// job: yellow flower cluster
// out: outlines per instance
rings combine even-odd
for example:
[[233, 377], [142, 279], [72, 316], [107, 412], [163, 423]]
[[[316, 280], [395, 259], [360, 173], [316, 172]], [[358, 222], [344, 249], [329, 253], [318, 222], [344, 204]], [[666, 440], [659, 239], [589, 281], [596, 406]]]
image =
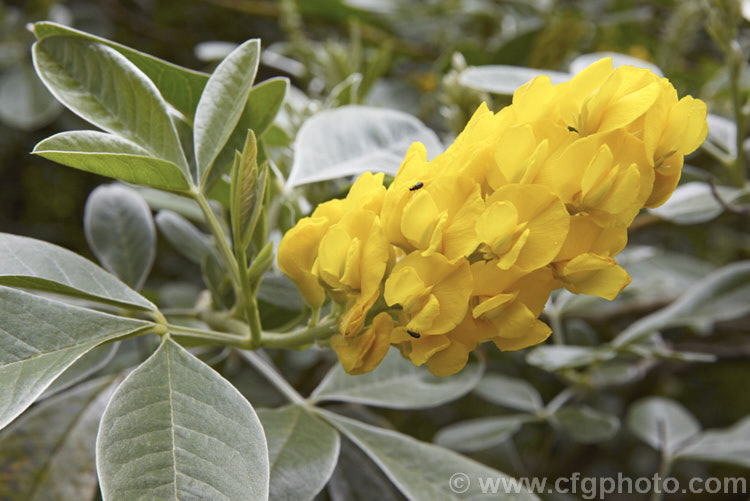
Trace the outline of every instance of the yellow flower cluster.
[[413, 143], [389, 189], [383, 187], [383, 175], [362, 174], [345, 199], [323, 203], [285, 235], [279, 247], [278, 260], [281, 269], [296, 283], [309, 305], [322, 306], [327, 293], [346, 310], [339, 319], [339, 332], [330, 341], [347, 373], [360, 374], [374, 369], [392, 344], [416, 365], [426, 364], [432, 373], [443, 376], [459, 372], [478, 343], [491, 341], [502, 350], [516, 350], [544, 341], [552, 330], [538, 318], [552, 291], [563, 286], [570, 291], [614, 299], [631, 279], [613, 258], [627, 243], [627, 228], [643, 207], [654, 207], [666, 202], [679, 180], [684, 156], [697, 148], [707, 136], [706, 104], [689, 96], [679, 99], [670, 82], [644, 69], [625, 66], [613, 70], [611, 59], [600, 60], [565, 83], [554, 85], [543, 75], [515, 91], [512, 104], [495, 114], [482, 104], [452, 146], [429, 162], [423, 144]]

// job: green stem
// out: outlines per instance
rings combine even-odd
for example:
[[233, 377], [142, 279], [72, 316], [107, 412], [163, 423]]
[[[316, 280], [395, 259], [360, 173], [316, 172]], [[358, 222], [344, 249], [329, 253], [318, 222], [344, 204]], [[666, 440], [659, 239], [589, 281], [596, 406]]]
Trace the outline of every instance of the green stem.
[[200, 207], [216, 241], [222, 258], [230, 273], [236, 297], [239, 302], [243, 296], [243, 292], [241, 276], [238, 264], [232, 251], [229, 246], [225, 233], [210, 206], [205, 196], [201, 192], [193, 193], [193, 197]]
[[663, 491], [665, 478], [670, 474], [672, 461], [670, 456], [666, 451], [662, 450], [659, 472], [650, 498], [651, 501], [661, 501], [663, 497]]
[[329, 319], [315, 327], [300, 329], [289, 333], [273, 332], [262, 332], [258, 343], [253, 345], [252, 338], [247, 335], [247, 326], [242, 322], [225, 314], [214, 312], [204, 312], [200, 318], [212, 327], [222, 329], [222, 331], [198, 329], [169, 325], [170, 332], [174, 328], [175, 334], [215, 341], [219, 340], [244, 349], [264, 347], [283, 348], [297, 348], [314, 342], [318, 340], [324, 340], [331, 337], [337, 331], [337, 322], [336, 318]]
[[550, 321], [552, 332], [553, 341], [557, 345], [565, 345], [564, 333], [564, 329], [562, 319], [560, 314], [556, 308], [553, 308], [547, 315]]
[[243, 350], [239, 350], [240, 355], [253, 366], [286, 397], [292, 402], [296, 404], [305, 404], [305, 400], [286, 380], [274, 367], [259, 355], [254, 352]]
[[250, 331], [250, 348], [253, 349], [258, 347], [260, 343], [260, 338], [262, 330], [255, 292], [252, 287], [250, 270], [248, 269], [247, 256], [245, 249], [238, 247], [235, 250], [239, 270], [244, 312]]
[[237, 346], [241, 346], [248, 340], [241, 336], [224, 332], [186, 327], [172, 324], [168, 324], [167, 327], [169, 332], [174, 335], [177, 336], [187, 337], [211, 341], [221, 342]]
[[262, 332], [261, 346], [279, 348], [292, 348], [306, 345], [314, 342], [317, 340], [328, 339], [337, 332], [337, 323], [335, 319], [330, 319], [314, 327], [303, 329], [288, 333]]

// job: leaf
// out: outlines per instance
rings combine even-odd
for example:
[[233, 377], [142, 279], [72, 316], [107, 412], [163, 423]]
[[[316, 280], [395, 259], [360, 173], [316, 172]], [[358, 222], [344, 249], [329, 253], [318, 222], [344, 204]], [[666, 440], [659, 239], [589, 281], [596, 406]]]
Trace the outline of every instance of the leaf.
[[289, 278], [285, 275], [269, 272], [264, 276], [262, 281], [259, 286], [257, 295], [259, 299], [278, 307], [293, 311], [301, 311], [304, 307], [304, 303], [298, 289], [294, 285]]
[[128, 308], [149, 311], [157, 309], [154, 305], [118, 279], [93, 263], [70, 251], [49, 243], [25, 237], [0, 232], [0, 285], [25, 288], [68, 295]]
[[102, 343], [149, 329], [153, 324], [145, 321], [118, 317], [61, 303], [13, 289], [0, 286], [0, 300], [3, 322], [0, 328], [0, 386], [3, 390], [0, 406], [0, 429], [4, 427], [32, 403], [55, 379], [84, 354]]
[[180, 167], [186, 179], [190, 179], [190, 172], [175, 129], [169, 117], [166, 103], [153, 83], [134, 65], [119, 53], [101, 44], [73, 37], [49, 37], [35, 43], [32, 50], [35, 67], [41, 79], [56, 98], [75, 113], [108, 132], [120, 135], [146, 149], [155, 156], [173, 163]]
[[588, 365], [603, 361], [609, 360], [615, 357], [614, 351], [604, 346], [595, 348], [581, 346], [565, 345], [543, 345], [535, 348], [526, 354], [526, 362], [530, 364], [541, 368], [548, 371], [557, 371], [563, 369], [579, 367]]
[[394, 485], [372, 460], [348, 439], [342, 436], [338, 463], [328, 484], [327, 489], [331, 501], [381, 501], [385, 500], [398, 501], [405, 499]]
[[339, 434], [329, 425], [299, 406], [288, 406], [281, 409], [274, 410], [262, 409], [257, 413], [263, 425], [268, 445], [270, 468], [270, 500], [311, 500], [321, 491], [328, 481], [338, 461], [340, 442]]
[[249, 244], [253, 228], [251, 227], [253, 211], [256, 201], [256, 185], [258, 174], [256, 137], [252, 130], [249, 130], [242, 154], [237, 156], [232, 174], [230, 201], [230, 214], [235, 248], [244, 252]]
[[[649, 209], [649, 212], [661, 218], [676, 224], [687, 225], [702, 223], [713, 220], [724, 212], [725, 208], [716, 198], [709, 183], [695, 181], [683, 184], [677, 187], [670, 199], [663, 205], [654, 209]], [[726, 204], [730, 204], [747, 192], [747, 190], [725, 186], [716, 186], [716, 192]]]
[[410, 144], [417, 141], [423, 142], [431, 157], [442, 152], [443, 147], [435, 133], [414, 117], [399, 111], [352, 105], [321, 112], [304, 122], [298, 133], [294, 146], [295, 152], [294, 162], [287, 182], [288, 186], [294, 186], [368, 172], [383, 172], [395, 175]]
[[240, 132], [243, 130], [241, 126], [246, 125], [245, 129], [251, 129], [258, 138], [264, 133], [273, 122], [283, 103], [290, 84], [288, 79], [284, 77], [276, 77], [264, 81], [254, 86], [251, 90], [248, 96], [246, 106], [238, 127]]
[[67, 389], [99, 371], [108, 365], [113, 359], [121, 343], [120, 341], [112, 343], [105, 344], [95, 348], [83, 355], [50, 384], [43, 394], [39, 398], [39, 400], [47, 399], [56, 394]]
[[52, 22], [36, 22], [32, 27], [35, 35], [40, 40], [50, 37], [65, 35], [100, 43], [113, 49], [125, 57], [142, 71], [156, 86], [163, 97], [167, 101], [184, 115], [192, 120], [199, 98], [208, 79], [207, 74], [176, 65], [114, 42]]
[[569, 80], [572, 75], [558, 71], [534, 69], [525, 67], [502, 65], [486, 65], [467, 68], [459, 74], [459, 83], [474, 90], [503, 95], [512, 95], [519, 88], [538, 76], [545, 75], [549, 76], [553, 84], [561, 83]]
[[472, 390], [478, 383], [484, 371], [484, 362], [471, 363], [461, 372], [449, 378], [443, 378], [431, 375], [424, 367], [417, 367], [401, 357], [396, 350], [391, 350], [377, 368], [369, 373], [357, 376], [347, 375], [339, 364], [332, 369], [314, 391], [310, 398], [317, 402], [326, 401], [344, 401], [395, 409], [410, 409], [431, 408], [455, 400]]
[[697, 439], [678, 451], [676, 457], [683, 459], [693, 459], [703, 461], [729, 463], [735, 464], [750, 468], [750, 417], [745, 417], [733, 426], [723, 429], [708, 430], [697, 436]]
[[145, 202], [135, 191], [120, 185], [103, 185], [96, 188], [90, 195], [85, 206], [84, 219], [84, 229], [89, 246], [103, 265], [127, 284], [137, 290], [142, 288], [154, 262], [156, 251], [156, 233], [151, 210]]
[[462, 452], [474, 452], [494, 447], [504, 442], [519, 430], [524, 422], [530, 421], [534, 418], [525, 414], [474, 419], [453, 424], [441, 429], [434, 438], [434, 442], [438, 445]]
[[218, 259], [213, 253], [208, 253], [203, 256], [201, 267], [203, 280], [210, 292], [214, 309], [229, 309], [228, 302], [225, 300], [225, 296], [231, 284], [225, 271]]
[[95, 131], [70, 131], [54, 135], [38, 143], [34, 148], [33, 153], [66, 166], [132, 183], [140, 184], [164, 190], [183, 192], [190, 189], [182, 170], [174, 163], [152, 157], [146, 150], [127, 140], [114, 135]]
[[205, 218], [199, 205], [193, 199], [162, 191], [150, 188], [136, 186], [132, 187], [141, 195], [153, 211], [169, 210], [178, 214], [196, 223], [205, 223]]
[[230, 53], [217, 67], [206, 83], [197, 106], [193, 127], [195, 150], [197, 165], [197, 179], [202, 187], [205, 183], [207, 175], [216, 158], [231, 135], [243, 111], [257, 71], [260, 52], [260, 42], [256, 38], [242, 44]]
[[615, 348], [636, 342], [653, 332], [669, 327], [692, 325], [704, 326], [715, 322], [729, 320], [740, 317], [750, 312], [750, 302], [746, 301], [750, 294], [750, 261], [740, 261], [723, 267], [713, 272], [697, 283], [670, 305], [635, 322], [617, 336], [611, 343]]
[[4, 472], [4, 481], [0, 483], [0, 498], [33, 500], [62, 499], [80, 500], [93, 499], [98, 490], [94, 451], [99, 420], [115, 388], [112, 377], [105, 377], [78, 386], [73, 389], [42, 403], [25, 414], [0, 434], [0, 471]]
[[210, 242], [210, 237], [202, 232], [183, 217], [175, 213], [168, 210], [162, 210], [156, 215], [155, 220], [159, 230], [179, 253], [196, 264], [202, 264], [206, 255], [214, 252]]
[[706, 141], [711, 143], [720, 148], [722, 152], [728, 154], [730, 158], [735, 158], [737, 154], [737, 126], [735, 121], [721, 116], [709, 113], [707, 115], [708, 133]]
[[33, 67], [25, 61], [21, 62], [14, 61], [15, 66], [5, 69], [0, 77], [0, 120], [13, 127], [25, 130], [31, 130], [47, 124], [55, 119], [62, 112], [62, 107], [47, 90], [34, 73]]
[[[456, 500], [482, 496], [487, 494], [482, 489], [482, 483], [495, 478], [499, 483], [498, 493], [491, 498], [501, 500], [537, 500], [536, 496], [524, 490], [521, 485], [506, 475], [442, 447], [422, 442], [401, 433], [376, 427], [320, 409], [317, 410], [322, 416], [352, 441], [375, 462], [408, 499], [423, 499]], [[510, 490], [512, 494], [502, 495]]]
[[594, 53], [584, 54], [575, 58], [569, 65], [569, 70], [572, 74], [576, 74], [600, 59], [607, 57], [612, 58], [614, 68], [625, 65], [648, 69], [658, 76], [663, 77], [664, 75], [661, 69], [652, 63], [629, 55], [613, 52], [598, 52]]
[[648, 397], [638, 401], [630, 407], [626, 419], [628, 427], [632, 433], [652, 447], [671, 455], [681, 447], [689, 439], [700, 433], [701, 429], [697, 420], [679, 403], [669, 399], [658, 397]]
[[620, 421], [616, 416], [602, 412], [587, 406], [570, 406], [559, 410], [554, 415], [554, 419], [561, 425], [562, 429], [570, 435], [574, 440], [584, 443], [595, 443], [607, 440], [615, 436], [620, 427]]
[[477, 395], [486, 400], [502, 406], [518, 410], [530, 412], [535, 412], [542, 409], [544, 404], [538, 391], [530, 384], [525, 381], [497, 374], [488, 374], [482, 379], [474, 390]]
[[213, 370], [167, 337], [156, 352], [125, 379], [113, 396], [103, 416], [97, 440], [97, 468], [104, 500], [145, 498], [174, 499], [246, 499], [259, 500], [268, 498], [269, 474], [268, 452], [262, 427], [251, 405], [234, 387]]

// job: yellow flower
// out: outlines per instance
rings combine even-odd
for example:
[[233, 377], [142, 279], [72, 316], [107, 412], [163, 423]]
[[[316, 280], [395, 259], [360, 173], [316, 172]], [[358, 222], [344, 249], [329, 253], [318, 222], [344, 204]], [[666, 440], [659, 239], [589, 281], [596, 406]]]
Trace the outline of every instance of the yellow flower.
[[385, 237], [378, 216], [369, 210], [359, 209], [344, 214], [340, 221], [329, 228], [322, 238], [318, 247], [318, 255], [311, 271], [332, 294], [335, 300], [343, 302], [352, 297], [346, 313], [340, 317], [339, 331], [345, 336], [353, 335], [359, 332], [364, 324], [367, 312], [380, 295], [382, 281], [389, 261], [393, 259], [392, 249]]
[[545, 267], [527, 274], [519, 269], [501, 270], [494, 262], [475, 262], [471, 267], [474, 285], [470, 312], [474, 322], [468, 325], [480, 332], [484, 329], [491, 329], [493, 342], [502, 350], [518, 350], [541, 342], [547, 338], [551, 332], [548, 326], [538, 319], [552, 291], [559, 286], [550, 269]]
[[627, 240], [627, 229], [621, 227], [603, 228], [597, 224], [591, 216], [581, 214], [571, 218], [568, 237], [563, 247], [552, 263], [555, 277], [560, 280], [569, 291], [578, 294], [582, 293], [612, 300], [630, 283], [630, 278], [626, 271], [618, 265], [613, 257], [625, 247]]
[[659, 98], [645, 116], [643, 122], [643, 137], [649, 159], [651, 159], [656, 170], [656, 178], [652, 192], [646, 203], [647, 207], [655, 207], [664, 204], [678, 184], [685, 155], [691, 153], [701, 145], [707, 136], [708, 128], [706, 119], [707, 111], [705, 102], [686, 96], [678, 101], [676, 92], [669, 82], [664, 79], [663, 89]]
[[573, 125], [581, 135], [588, 135], [596, 133], [602, 133], [629, 126], [648, 111], [656, 101], [662, 90], [659, 77], [649, 70], [630, 66], [621, 66], [614, 70], [601, 87], [594, 91], [591, 95], [583, 104], [578, 118]]
[[280, 269], [295, 282], [307, 303], [313, 307], [320, 307], [325, 300], [325, 291], [318, 281], [317, 275], [313, 273], [312, 268], [317, 258], [319, 245], [329, 228], [338, 222], [344, 214], [358, 208], [378, 213], [382, 207], [385, 190], [382, 184], [384, 174], [372, 174], [368, 172], [361, 175], [352, 187], [345, 200], [332, 200], [319, 205], [310, 217], [303, 218], [285, 234], [279, 245], [277, 259]]
[[406, 328], [421, 337], [427, 337], [448, 332], [459, 324], [468, 309], [468, 301], [472, 288], [472, 279], [468, 261], [462, 259], [452, 263], [441, 254], [433, 254], [423, 257], [418, 250], [407, 255], [397, 263], [386, 280], [384, 295], [386, 303], [390, 306], [400, 305], [402, 314], [406, 319], [404, 323]]
[[335, 350], [344, 369], [349, 375], [357, 375], [366, 373], [371, 371], [383, 360], [390, 346], [393, 322], [389, 314], [381, 311], [373, 320], [372, 325], [358, 336], [345, 337], [339, 334], [331, 337], [331, 346]]
[[506, 128], [497, 141], [495, 151], [494, 161], [486, 170], [486, 180], [490, 193], [508, 184], [524, 184], [535, 183], [539, 172], [552, 155], [577, 138], [568, 128], [550, 120], [541, 120], [528, 124], [521, 124]]
[[570, 218], [564, 205], [548, 188], [538, 185], [526, 185], [515, 184], [502, 187], [486, 199], [486, 209], [476, 221], [476, 232], [482, 244], [480, 249], [486, 259], [497, 259], [496, 263], [499, 268], [506, 270], [514, 266], [530, 271], [545, 266], [550, 263], [562, 246], [566, 237]]
[[599, 134], [578, 139], [572, 143], [558, 156], [541, 169], [536, 179], [537, 183], [547, 186], [559, 196], [572, 214], [583, 213], [590, 214], [600, 226], [628, 226], [638, 213], [651, 193], [654, 180], [654, 172], [647, 159], [643, 142], [621, 129], [605, 134]]
[[434, 158], [430, 163], [430, 171], [436, 175], [469, 178], [480, 184], [483, 194], [487, 192], [486, 178], [488, 169], [493, 166], [498, 143], [505, 132], [513, 123], [513, 115], [510, 108], [505, 108], [498, 113], [494, 113], [488, 109], [486, 103], [482, 103], [473, 115], [467, 125], [445, 152]]
[[443, 377], [457, 373], [466, 365], [470, 352], [474, 350], [479, 342], [490, 340], [494, 332], [490, 330], [490, 337], [481, 338], [483, 331], [470, 324], [471, 317], [469, 313], [458, 326], [446, 334], [426, 336], [415, 338], [410, 334], [406, 327], [401, 326], [394, 329], [391, 340], [399, 349], [403, 356], [418, 366], [426, 364], [432, 374]]
[[405, 183], [398, 176], [387, 192], [381, 217], [388, 222], [389, 239], [407, 252], [418, 250], [425, 256], [440, 252], [452, 261], [472, 253], [477, 248], [478, 243], [474, 228], [476, 218], [482, 213], [484, 206], [479, 185], [469, 178], [441, 176], [437, 177], [426, 176], [413, 184]]
[[325, 302], [325, 291], [318, 281], [317, 276], [312, 273], [312, 268], [316, 258], [319, 244], [328, 229], [332, 224], [333, 219], [322, 215], [329, 208], [333, 209], [340, 204], [334, 203], [320, 204], [312, 216], [301, 219], [295, 226], [286, 233], [279, 244], [277, 260], [280, 268], [297, 286], [306, 302], [313, 307], [319, 307]]

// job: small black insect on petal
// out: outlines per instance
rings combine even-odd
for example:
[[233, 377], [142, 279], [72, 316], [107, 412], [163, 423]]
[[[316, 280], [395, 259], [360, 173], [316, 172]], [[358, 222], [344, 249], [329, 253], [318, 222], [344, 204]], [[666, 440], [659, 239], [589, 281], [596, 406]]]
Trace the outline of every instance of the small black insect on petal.
[[419, 181], [421, 182], [417, 182], [416, 184], [409, 188], [409, 191], [415, 191], [423, 187], [423, 182]]
[[412, 337], [416, 339], [418, 339], [422, 336], [420, 334], [410, 330], [407, 330], [407, 333]]
[[569, 126], [568, 125], [568, 130], [572, 132], [579, 133], [579, 132], [575, 127]]

